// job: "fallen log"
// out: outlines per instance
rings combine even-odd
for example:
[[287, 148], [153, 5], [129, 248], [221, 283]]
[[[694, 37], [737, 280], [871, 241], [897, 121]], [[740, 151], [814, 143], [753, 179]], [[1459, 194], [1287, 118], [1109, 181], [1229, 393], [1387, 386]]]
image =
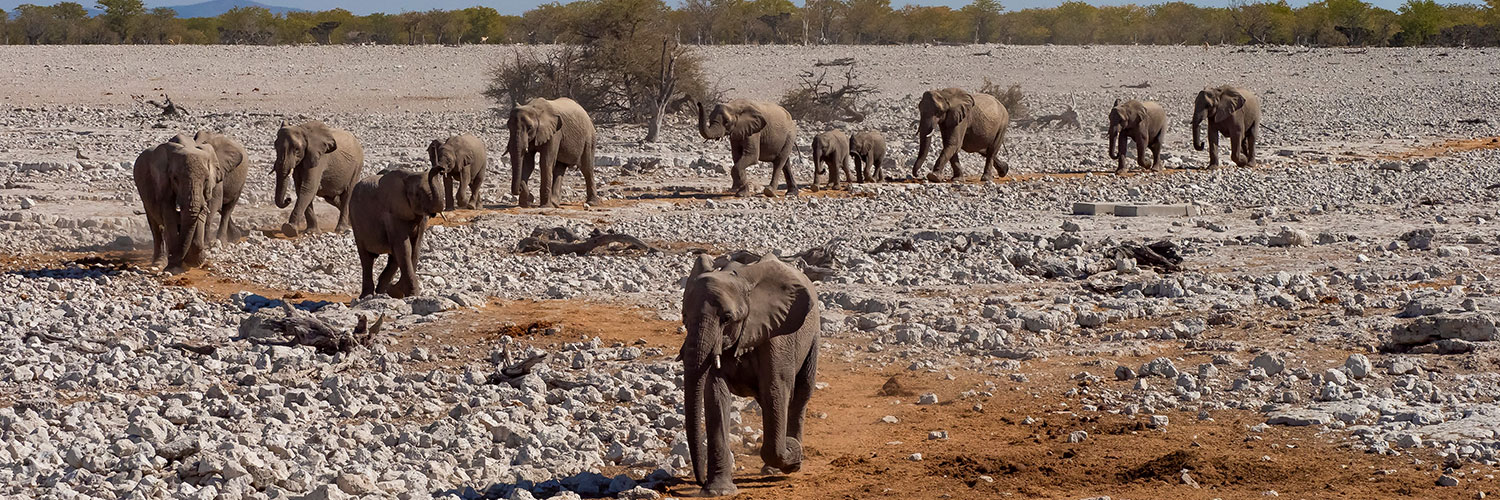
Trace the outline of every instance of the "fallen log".
[[369, 348], [374, 344], [385, 318], [383, 312], [372, 325], [367, 324], [367, 317], [361, 316], [353, 332], [345, 332], [331, 327], [313, 315], [306, 313], [300, 313], [284, 301], [282, 306], [286, 314], [284, 318], [266, 320], [262, 327], [281, 334], [286, 338], [282, 340], [269, 340], [249, 338], [250, 342], [267, 345], [294, 346], [312, 346], [320, 352], [330, 355], [350, 351], [357, 347]]
[[620, 244], [625, 246], [620, 250], [636, 250], [646, 253], [660, 253], [660, 250], [630, 235], [611, 233], [596, 234], [584, 241], [577, 241], [566, 239], [554, 239], [553, 236], [573, 236], [565, 228], [554, 228], [563, 231], [559, 233], [536, 235], [520, 240], [517, 245], [517, 252], [524, 253], [545, 252], [557, 256], [570, 254], [580, 256], [588, 255], [596, 249], [614, 244]]

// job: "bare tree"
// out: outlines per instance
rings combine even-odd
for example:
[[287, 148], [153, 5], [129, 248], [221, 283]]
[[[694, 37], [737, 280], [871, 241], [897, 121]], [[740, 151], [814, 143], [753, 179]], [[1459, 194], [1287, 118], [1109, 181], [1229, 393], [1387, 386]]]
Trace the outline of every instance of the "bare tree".
[[662, 119], [667, 112], [668, 107], [677, 91], [677, 80], [676, 65], [678, 60], [687, 54], [686, 48], [670, 39], [663, 39], [662, 46], [659, 77], [655, 89], [655, 100], [653, 104], [652, 113], [648, 120], [648, 130], [644, 142], [657, 142]]

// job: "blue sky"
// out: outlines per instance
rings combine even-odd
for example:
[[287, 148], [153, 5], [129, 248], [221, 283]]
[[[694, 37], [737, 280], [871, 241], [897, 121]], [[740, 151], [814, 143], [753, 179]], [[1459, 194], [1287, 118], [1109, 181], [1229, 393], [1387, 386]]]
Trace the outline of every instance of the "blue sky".
[[[312, 10], [343, 8], [360, 15], [375, 12], [396, 13], [409, 10], [448, 9], [462, 8], [477, 5], [489, 6], [507, 14], [518, 14], [549, 0], [257, 0], [261, 3]], [[1031, 7], [1048, 7], [1060, 4], [1063, 0], [1000, 0], [1007, 9], [1019, 9]], [[893, 0], [892, 4], [899, 7], [908, 4], [962, 6], [971, 0]], [[1167, 0], [1085, 0], [1096, 5], [1137, 3], [1142, 4], [1160, 3]], [[10, 11], [19, 3], [51, 4], [58, 0], [0, 0], [0, 7]], [[150, 7], [198, 3], [203, 0], [146, 0], [146, 4]], [[1405, 0], [1366, 0], [1375, 5], [1394, 10]], [[1229, 0], [1188, 0], [1201, 5], [1218, 6], [1228, 5]], [[94, 0], [72, 0], [92, 8]], [[1441, 3], [1483, 3], [1479, 0], [1453, 2], [1440, 0]], [[1293, 5], [1304, 5], [1308, 0], [1290, 0]], [[669, 4], [675, 4], [677, 0], [667, 0]], [[801, 4], [801, 0], [792, 0], [797, 4]]]

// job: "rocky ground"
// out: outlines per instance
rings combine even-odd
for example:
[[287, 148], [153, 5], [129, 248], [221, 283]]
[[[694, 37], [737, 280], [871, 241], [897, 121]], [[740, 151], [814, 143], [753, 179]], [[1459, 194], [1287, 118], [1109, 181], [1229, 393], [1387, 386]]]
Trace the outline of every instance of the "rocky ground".
[[[287, 216], [271, 204], [271, 140], [280, 121], [316, 118], [350, 130], [365, 144], [367, 171], [423, 165], [427, 140], [466, 130], [503, 145], [504, 125], [479, 95], [487, 62], [515, 48], [467, 47], [0, 47], [4, 59], [33, 61], [0, 78], [0, 177], [0, 494], [65, 498], [653, 497], [691, 495], [681, 412], [680, 284], [694, 253], [744, 250], [781, 255], [817, 275], [824, 312], [823, 384], [810, 406], [807, 468], [789, 476], [758, 474], [759, 412], [746, 400], [737, 423], [742, 496], [749, 498], [987, 497], [1238, 498], [1254, 496], [1470, 498], [1492, 493], [1500, 443], [1498, 283], [1500, 146], [1494, 51], [1447, 49], [1326, 50], [1157, 47], [718, 47], [705, 50], [708, 66], [737, 95], [773, 99], [814, 61], [853, 56], [880, 93], [871, 119], [861, 124], [802, 123], [802, 145], [824, 128], [879, 129], [892, 141], [890, 174], [910, 173], [915, 96], [927, 87], [1020, 83], [1036, 113], [1078, 108], [1082, 130], [1015, 130], [1008, 143], [1012, 176], [994, 184], [895, 182], [772, 198], [726, 198], [728, 147], [700, 140], [685, 117], [673, 117], [660, 144], [639, 145], [639, 127], [601, 126], [601, 206], [581, 206], [582, 179], [569, 177], [564, 209], [516, 209], [503, 163], [491, 164], [485, 207], [436, 218], [422, 260], [424, 297], [357, 300], [358, 264], [348, 232], [285, 238], [271, 233]], [[205, 128], [223, 130], [249, 146], [253, 172], [240, 212], [245, 239], [213, 249], [207, 267], [172, 278], [144, 268], [150, 241], [128, 169], [137, 152], [173, 134]], [[1185, 124], [1195, 90], [1224, 81], [1259, 90], [1267, 126], [1259, 167], [1208, 169]], [[1160, 99], [1172, 115], [1167, 172], [1113, 176], [1103, 133], [1105, 110], [1116, 97]], [[660, 250], [579, 257], [517, 252], [519, 240], [551, 227], [632, 234]], [[377, 344], [342, 353], [286, 345], [274, 325], [289, 318], [315, 318], [343, 332], [383, 316]], [[1074, 202], [1191, 204], [1194, 217], [1072, 216]], [[128, 95], [168, 93], [191, 113], [165, 121]], [[1153, 265], [1128, 249], [1164, 240], [1175, 245], [1181, 267]], [[502, 369], [544, 355], [520, 377]], [[328, 228], [336, 211], [318, 201]]]

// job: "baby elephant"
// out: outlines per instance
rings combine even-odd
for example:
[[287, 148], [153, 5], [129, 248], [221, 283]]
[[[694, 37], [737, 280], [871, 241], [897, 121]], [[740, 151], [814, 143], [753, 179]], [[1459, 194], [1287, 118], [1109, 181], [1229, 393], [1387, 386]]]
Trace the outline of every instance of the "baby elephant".
[[815, 136], [811, 145], [812, 162], [814, 163], [813, 186], [816, 187], [817, 176], [827, 170], [827, 189], [836, 189], [839, 184], [839, 174], [841, 169], [846, 183], [853, 180], [849, 168], [849, 138], [844, 132], [837, 130], [831, 130]]
[[1125, 160], [1127, 148], [1127, 140], [1133, 140], [1136, 145], [1138, 166], [1143, 169], [1148, 168], [1145, 158], [1145, 152], [1148, 146], [1154, 156], [1149, 168], [1153, 170], [1160, 170], [1162, 166], [1161, 152], [1167, 121], [1165, 111], [1157, 102], [1132, 100], [1122, 103], [1117, 99], [1109, 115], [1109, 154], [1111, 159], [1117, 160], [1116, 174], [1124, 174], [1127, 170]]
[[[481, 139], [469, 134], [461, 134], [442, 140], [433, 140], [427, 148], [432, 169], [442, 172], [445, 185], [445, 210], [450, 211], [460, 208], [480, 209], [480, 192], [487, 166], [485, 145]], [[469, 194], [466, 199], [464, 191], [467, 187]]]
[[[433, 169], [425, 172], [397, 170], [388, 170], [361, 180], [353, 189], [351, 204], [351, 224], [362, 267], [362, 286], [360, 298], [382, 292], [397, 298], [421, 294], [416, 271], [422, 240], [428, 218], [444, 210], [442, 191], [438, 186], [441, 171]], [[372, 274], [375, 258], [381, 254], [390, 254], [377, 283]], [[393, 288], [389, 285], [398, 265], [402, 275]]]
[[858, 182], [883, 182], [885, 178], [883, 172], [883, 164], [886, 151], [886, 143], [882, 134], [877, 131], [862, 131], [851, 137], [849, 141], [849, 152], [854, 161], [856, 178]]

